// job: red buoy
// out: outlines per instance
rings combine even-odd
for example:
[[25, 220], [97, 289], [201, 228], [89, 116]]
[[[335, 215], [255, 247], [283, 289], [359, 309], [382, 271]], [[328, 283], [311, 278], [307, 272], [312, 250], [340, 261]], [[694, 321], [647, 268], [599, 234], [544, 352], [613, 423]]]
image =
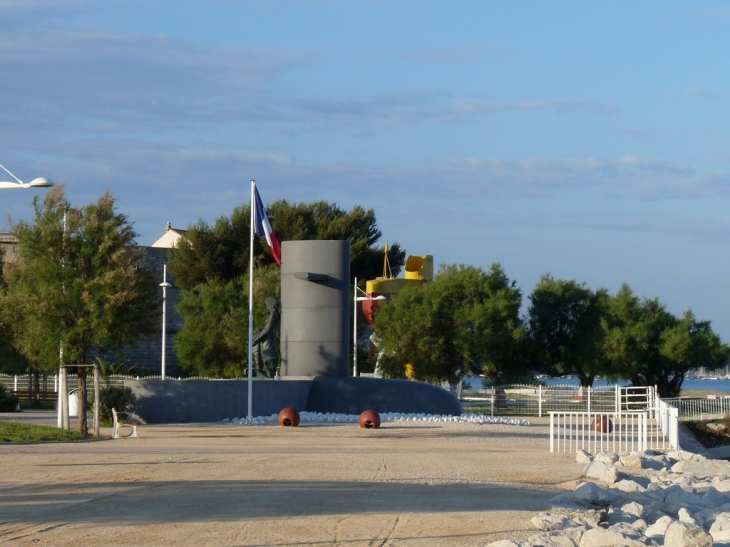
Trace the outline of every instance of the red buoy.
[[372, 410], [365, 410], [360, 414], [359, 419], [359, 424], [361, 428], [371, 429], [379, 428], [381, 424], [381, 420], [380, 416], [376, 411]]
[[278, 421], [279, 425], [286, 427], [295, 427], [299, 425], [300, 421], [300, 415], [294, 408], [288, 407], [283, 409], [282, 409], [278, 415]]
[[611, 433], [613, 429], [613, 425], [611, 421], [608, 416], [600, 416], [591, 421], [590, 428], [597, 432], [602, 433]]

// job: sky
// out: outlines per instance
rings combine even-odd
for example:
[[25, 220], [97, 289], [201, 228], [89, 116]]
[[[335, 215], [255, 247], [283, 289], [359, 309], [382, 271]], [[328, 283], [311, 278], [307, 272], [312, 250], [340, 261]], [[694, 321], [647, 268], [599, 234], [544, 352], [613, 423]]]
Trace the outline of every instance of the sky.
[[[74, 206], [94, 202], [108, 189], [137, 232], [139, 245], [149, 245], [164, 233], [166, 223], [184, 229], [201, 219], [210, 223], [248, 202], [253, 178], [265, 203], [328, 201], [348, 210], [357, 205], [374, 209], [384, 244], [397, 242], [411, 255], [433, 254], [435, 264], [464, 264], [487, 268], [498, 262], [527, 298], [544, 274], [615, 292], [626, 282], [638, 296], [659, 299], [677, 316], [691, 309], [699, 320], [709, 320], [725, 342], [730, 342], [730, 207], [730, 31], [730, 5], [719, 1], [691, 2], [460, 1], [256, 0], [156, 1], [0, 0], [0, 163], [25, 182], [42, 175], [62, 185]], [[0, 190], [0, 231], [8, 230], [8, 220], [31, 219], [31, 199], [45, 190]]]

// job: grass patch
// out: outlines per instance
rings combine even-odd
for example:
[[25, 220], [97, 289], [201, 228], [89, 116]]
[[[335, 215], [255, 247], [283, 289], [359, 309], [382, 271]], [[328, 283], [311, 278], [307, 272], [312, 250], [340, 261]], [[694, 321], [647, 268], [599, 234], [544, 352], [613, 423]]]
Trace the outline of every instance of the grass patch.
[[5, 443], [34, 442], [72, 442], [93, 439], [94, 437], [86, 436], [75, 430], [65, 430], [54, 427], [8, 421], [0, 421], [0, 442]]

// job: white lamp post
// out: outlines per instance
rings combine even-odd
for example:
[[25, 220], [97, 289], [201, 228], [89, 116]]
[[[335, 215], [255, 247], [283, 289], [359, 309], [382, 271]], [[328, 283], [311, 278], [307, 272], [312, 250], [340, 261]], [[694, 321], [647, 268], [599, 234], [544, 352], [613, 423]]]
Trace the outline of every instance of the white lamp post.
[[[354, 326], [353, 339], [353, 375], [355, 378], [358, 374], [358, 362], [357, 351], [358, 343], [357, 320], [357, 303], [360, 301], [373, 301], [386, 300], [387, 298], [382, 295], [375, 297], [371, 297], [364, 291], [357, 286], [357, 277], [354, 280], [354, 303], [353, 322]], [[366, 296], [357, 297], [358, 291], [359, 291]]]
[[163, 266], [163, 281], [160, 285], [163, 289], [162, 316], [162, 338], [161, 371], [162, 380], [165, 380], [166, 376], [166, 364], [165, 360], [166, 354], [166, 292], [168, 288], [172, 287], [172, 285], [166, 281], [166, 263]]
[[6, 168], [0, 164], [0, 168], [1, 168], [12, 177], [16, 180], [12, 182], [0, 181], [0, 189], [19, 188], [45, 188], [54, 186], [53, 182], [44, 177], [35, 178], [30, 183], [24, 183]]

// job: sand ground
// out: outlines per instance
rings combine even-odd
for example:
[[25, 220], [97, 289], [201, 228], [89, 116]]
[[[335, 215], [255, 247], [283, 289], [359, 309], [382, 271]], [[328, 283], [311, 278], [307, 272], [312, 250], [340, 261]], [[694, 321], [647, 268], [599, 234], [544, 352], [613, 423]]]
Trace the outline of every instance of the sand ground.
[[548, 499], [577, 485], [582, 469], [572, 454], [549, 454], [547, 419], [531, 419], [531, 426], [487, 425], [435, 422], [390, 422], [375, 430], [360, 429], [357, 424], [303, 424], [298, 427], [214, 425], [150, 425], [139, 428], [140, 438], [77, 443], [0, 445], [0, 544], [20, 545], [300, 546], [343, 545], [351, 547], [380, 546], [478, 546], [503, 538], [525, 538], [535, 533], [528, 522], [535, 513], [546, 508]]

